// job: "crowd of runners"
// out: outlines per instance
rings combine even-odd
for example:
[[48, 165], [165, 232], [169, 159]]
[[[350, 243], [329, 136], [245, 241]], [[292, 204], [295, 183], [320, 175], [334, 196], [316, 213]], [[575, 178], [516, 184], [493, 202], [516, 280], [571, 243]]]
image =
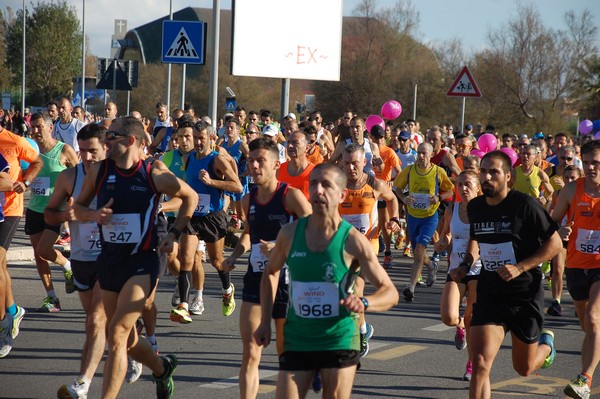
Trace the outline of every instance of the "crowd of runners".
[[[441, 322], [455, 328], [454, 345], [468, 354], [463, 379], [469, 382], [469, 398], [491, 398], [491, 367], [507, 332], [511, 332], [513, 369], [524, 377], [552, 365], [555, 356], [554, 333], [543, 326], [545, 316], [562, 317], [563, 279], [575, 306], [582, 330], [581, 369], [563, 391], [571, 398], [589, 398], [594, 372], [600, 358], [600, 308], [600, 142], [591, 136], [498, 134], [492, 126], [467, 125], [460, 131], [447, 123], [427, 128], [411, 119], [367, 126], [365, 118], [348, 111], [335, 121], [326, 122], [319, 111], [300, 117], [290, 113], [279, 124], [270, 110], [248, 111], [242, 107], [216, 121], [196, 116], [191, 106], [170, 112], [164, 103], [156, 104], [156, 117], [148, 123], [138, 111], [119, 117], [115, 103], [107, 103], [103, 120], [91, 122], [64, 97], [47, 105], [47, 112], [29, 115], [19, 135], [0, 125], [0, 358], [8, 357], [27, 311], [15, 302], [6, 255], [21, 218], [25, 215], [25, 233], [29, 236], [42, 286], [38, 312], [61, 312], [61, 303], [52, 279], [51, 263], [62, 267], [67, 295], [77, 291], [86, 317], [80, 368], [73, 382], [58, 387], [57, 398], [85, 398], [103, 356], [102, 398], [116, 398], [124, 381], [131, 384], [141, 376], [143, 364], [151, 370], [158, 398], [172, 398], [174, 390], [173, 374], [178, 366], [176, 354], [159, 355], [156, 326], [158, 309], [168, 305], [153, 301], [159, 279], [169, 273], [176, 279], [169, 318], [174, 323], [191, 323], [204, 313], [204, 262], [216, 268], [222, 288], [222, 316], [237, 314], [243, 347], [239, 371], [240, 398], [256, 398], [259, 386], [259, 366], [263, 348], [274, 338], [279, 359], [278, 398], [305, 397], [310, 388], [328, 398], [350, 398], [355, 373], [374, 333], [367, 313], [386, 311], [398, 303], [418, 301], [421, 291], [437, 283], [443, 259], [447, 263], [440, 302]], [[399, 292], [386, 271], [395, 266], [391, 248], [412, 261], [409, 281]], [[242, 287], [234, 287], [229, 273], [239, 266], [246, 266]], [[551, 287], [552, 302], [544, 304], [544, 281]], [[55, 244], [70, 248], [67, 256]], [[24, 192], [31, 196], [24, 210]], [[249, 251], [247, 265], [239, 259]]]

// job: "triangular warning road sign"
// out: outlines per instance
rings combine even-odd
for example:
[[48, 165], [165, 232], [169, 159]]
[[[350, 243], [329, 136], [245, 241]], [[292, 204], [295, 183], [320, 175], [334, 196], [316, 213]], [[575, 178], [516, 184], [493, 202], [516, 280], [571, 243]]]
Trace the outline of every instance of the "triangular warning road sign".
[[167, 57], [180, 58], [198, 58], [198, 55], [184, 27], [182, 27], [178, 34], [175, 38], [169, 49], [166, 54]]
[[[98, 82], [96, 86], [97, 89], [116, 90], [124, 90], [128, 91], [132, 90], [132, 86], [129, 82], [127, 74], [123, 70], [118, 62], [111, 62], [108, 65], [106, 70]], [[116, 76], [112, 75], [116, 72]], [[116, 70], [114, 65], [116, 64]], [[114, 82], [115, 86], [112, 86]]]
[[480, 97], [482, 96], [467, 66], [464, 66], [449, 90], [447, 93], [447, 96], [472, 97]]

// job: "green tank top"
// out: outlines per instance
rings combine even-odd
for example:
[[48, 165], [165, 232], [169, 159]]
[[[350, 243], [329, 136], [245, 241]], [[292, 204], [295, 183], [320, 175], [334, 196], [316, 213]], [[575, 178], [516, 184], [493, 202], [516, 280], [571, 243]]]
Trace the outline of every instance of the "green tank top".
[[55, 184], [56, 178], [60, 172], [67, 167], [61, 164], [61, 153], [65, 144], [59, 141], [51, 150], [44, 154], [40, 154], [40, 156], [43, 161], [43, 166], [36, 179], [32, 181], [30, 186], [31, 196], [28, 208], [36, 212], [43, 213], [53, 192]]
[[298, 221], [293, 241], [286, 263], [289, 269], [290, 281], [288, 313], [284, 329], [284, 351], [320, 351], [343, 350], [360, 350], [358, 322], [358, 314], [350, 312], [347, 308], [339, 304], [341, 299], [354, 291], [354, 282], [357, 274], [351, 272], [343, 257], [346, 239], [352, 226], [343, 220], [326, 250], [322, 252], [313, 252], [308, 249], [305, 238], [307, 218], [303, 218]]
[[[183, 180], [185, 180], [185, 165], [183, 164], [182, 155], [179, 150], [172, 150], [163, 154], [161, 160], [174, 175]], [[175, 217], [177, 212], [165, 212], [166, 216], [171, 217]], [[165, 196], [165, 201], [169, 200], [169, 196]]]

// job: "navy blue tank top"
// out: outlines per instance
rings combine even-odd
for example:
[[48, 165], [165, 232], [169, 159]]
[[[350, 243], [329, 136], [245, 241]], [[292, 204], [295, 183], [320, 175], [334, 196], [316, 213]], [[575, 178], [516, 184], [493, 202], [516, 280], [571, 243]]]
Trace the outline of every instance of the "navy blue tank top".
[[259, 188], [254, 187], [249, 194], [249, 207], [247, 211], [247, 223], [249, 223], [250, 237], [252, 247], [249, 259], [250, 266], [248, 270], [252, 269], [253, 272], [262, 272], [267, 264], [268, 258], [260, 252], [260, 240], [269, 241], [275, 241], [282, 226], [292, 221], [294, 215], [285, 208], [285, 197], [288, 187], [287, 183], [279, 182], [276, 190], [271, 199], [266, 203], [262, 204], [258, 202], [256, 196]]
[[246, 171], [247, 165], [247, 161], [245, 156], [241, 150], [240, 147], [242, 143], [242, 140], [238, 140], [237, 142], [229, 147], [225, 147], [226, 151], [231, 155], [231, 157], [235, 159], [238, 169], [238, 173], [240, 175]]
[[111, 207], [113, 213], [111, 222], [107, 225], [100, 226], [100, 231], [102, 251], [99, 260], [113, 264], [123, 261], [129, 256], [143, 252], [154, 252], [158, 243], [156, 222], [157, 208], [160, 196], [152, 181], [150, 172], [151, 164], [141, 159], [135, 168], [126, 171], [118, 168], [112, 159], [102, 161], [96, 182], [98, 207], [103, 206], [112, 198], [114, 202]]
[[205, 185], [199, 178], [199, 174], [201, 170], [206, 170], [212, 180], [221, 180], [214, 171], [214, 159], [218, 156], [218, 152], [214, 151], [200, 159], [196, 159], [196, 151], [192, 151], [188, 155], [185, 168], [185, 179], [188, 184], [198, 195], [198, 204], [194, 212], [193, 216], [202, 216], [222, 210], [224, 206], [224, 192], [214, 187]]

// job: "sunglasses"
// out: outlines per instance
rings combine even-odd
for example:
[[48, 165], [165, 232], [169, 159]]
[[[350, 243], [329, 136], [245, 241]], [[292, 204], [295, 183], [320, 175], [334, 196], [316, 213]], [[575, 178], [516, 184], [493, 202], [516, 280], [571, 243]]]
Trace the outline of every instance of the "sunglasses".
[[110, 140], [114, 140], [121, 137], [129, 137], [127, 136], [129, 135], [114, 131], [107, 131], [105, 134], [106, 139]]
[[575, 158], [571, 157], [561, 156], [560, 157], [561, 160], [571, 161]]
[[259, 132], [257, 131], [247, 131], [246, 134], [259, 134]]

